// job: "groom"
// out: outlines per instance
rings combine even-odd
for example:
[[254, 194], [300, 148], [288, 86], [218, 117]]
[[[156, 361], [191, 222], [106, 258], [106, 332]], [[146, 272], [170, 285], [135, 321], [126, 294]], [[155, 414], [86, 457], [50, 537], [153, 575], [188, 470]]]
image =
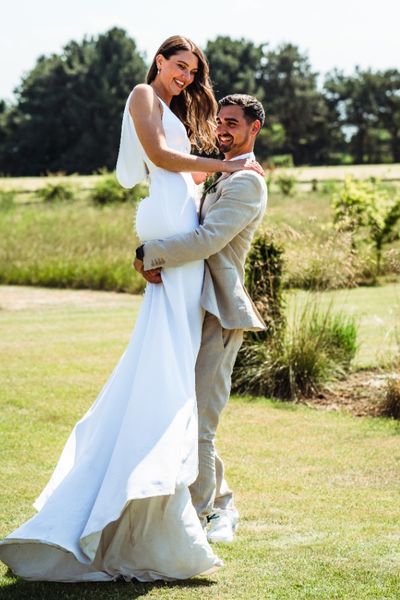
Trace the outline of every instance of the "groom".
[[[215, 437], [220, 415], [229, 398], [233, 366], [243, 338], [243, 330], [263, 330], [266, 326], [243, 286], [245, 260], [254, 234], [263, 217], [266, 207], [267, 191], [264, 179], [254, 171], [244, 170], [229, 174], [224, 174], [206, 189], [201, 199], [199, 214], [200, 225], [192, 232], [176, 235], [167, 239], [147, 242], [136, 250], [135, 267], [152, 284], [161, 282], [160, 267], [177, 267], [191, 261], [206, 259], [204, 280], [201, 303], [205, 311], [201, 345], [196, 364], [196, 389], [199, 423], [199, 475], [190, 489], [194, 505], [203, 524], [208, 527], [207, 536], [210, 542], [232, 541], [237, 525], [238, 513], [234, 506], [233, 495], [225, 482], [223, 464], [215, 450]], [[219, 147], [226, 160], [254, 158], [253, 150], [256, 137], [265, 120], [264, 108], [253, 96], [235, 93], [224, 98], [219, 103], [216, 132]]]

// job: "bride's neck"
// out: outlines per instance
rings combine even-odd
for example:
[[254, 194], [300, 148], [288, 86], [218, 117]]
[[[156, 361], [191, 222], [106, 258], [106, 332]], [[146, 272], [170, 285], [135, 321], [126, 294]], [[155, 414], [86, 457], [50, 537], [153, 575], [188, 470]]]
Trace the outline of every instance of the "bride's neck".
[[162, 84], [161, 84], [155, 80], [150, 84], [154, 90], [157, 96], [163, 100], [169, 107], [170, 105], [172, 99], [172, 95], [167, 92]]

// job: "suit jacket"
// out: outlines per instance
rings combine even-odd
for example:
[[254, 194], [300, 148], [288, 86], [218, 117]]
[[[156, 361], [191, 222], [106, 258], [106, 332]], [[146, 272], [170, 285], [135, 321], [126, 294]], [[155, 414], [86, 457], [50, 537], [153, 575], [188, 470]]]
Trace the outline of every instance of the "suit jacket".
[[160, 267], [177, 267], [191, 261], [206, 259], [205, 276], [201, 299], [201, 304], [204, 309], [217, 317], [225, 329], [265, 330], [265, 324], [244, 287], [244, 270], [246, 255], [250, 247], [253, 236], [264, 215], [267, 199], [267, 190], [264, 178], [251, 170], [242, 170], [227, 176], [223, 175], [217, 182], [207, 198], [207, 214], [203, 216], [200, 208], [200, 225], [192, 232], [176, 235], [166, 239], [144, 242], [144, 270]]

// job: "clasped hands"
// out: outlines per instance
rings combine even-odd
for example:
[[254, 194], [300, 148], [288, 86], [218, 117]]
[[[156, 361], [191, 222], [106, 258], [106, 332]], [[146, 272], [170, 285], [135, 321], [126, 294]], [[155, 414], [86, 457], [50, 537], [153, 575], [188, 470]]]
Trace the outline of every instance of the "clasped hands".
[[132, 264], [136, 271], [144, 277], [144, 279], [150, 283], [162, 283], [161, 272], [161, 268], [152, 269], [145, 271], [144, 268], [144, 262], [139, 259], [135, 257]]

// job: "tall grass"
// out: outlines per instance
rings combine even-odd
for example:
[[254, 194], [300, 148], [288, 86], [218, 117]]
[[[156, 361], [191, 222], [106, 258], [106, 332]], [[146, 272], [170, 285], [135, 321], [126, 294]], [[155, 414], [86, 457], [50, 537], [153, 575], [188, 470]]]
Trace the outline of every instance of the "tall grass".
[[[44, 178], [26, 182], [9, 179], [7, 190], [14, 189], [17, 184], [31, 191], [17, 196], [14, 191], [0, 191], [0, 282], [5, 283], [114, 290], [137, 292], [143, 289], [143, 282], [130, 267], [132, 253], [137, 241], [131, 228], [135, 207], [134, 200], [114, 201], [104, 206], [94, 205], [94, 195], [100, 191], [101, 202], [116, 198], [115, 187], [107, 184], [108, 175], [98, 175], [91, 178], [64, 177]], [[329, 194], [320, 192], [297, 193], [292, 196], [284, 196], [274, 183], [270, 191], [269, 207], [263, 224], [274, 232], [274, 239], [284, 247], [284, 286], [315, 290], [338, 289], [373, 283], [375, 267], [372, 249], [366, 246], [355, 253], [346, 233], [338, 233], [330, 224], [333, 218]], [[400, 241], [394, 241], [384, 253], [381, 280], [396, 280], [400, 274]], [[75, 198], [60, 202], [41, 202], [35, 187], [68, 186], [71, 180]], [[138, 188], [131, 198], [141, 197], [146, 191]]]
[[[320, 192], [297, 193], [291, 197], [282, 195], [276, 188], [272, 187], [267, 214], [265, 220], [277, 240], [285, 247], [285, 263], [284, 286], [288, 288], [298, 288], [316, 290], [351, 288], [360, 285], [372, 285], [375, 279], [376, 261], [372, 246], [366, 242], [356, 250], [352, 246], [350, 234], [338, 231], [333, 227], [333, 212], [330, 206], [331, 194]], [[381, 282], [389, 279], [396, 280], [400, 273], [400, 241], [393, 241], [383, 253]]]
[[143, 290], [144, 282], [131, 266], [133, 252], [138, 243], [132, 226], [136, 204], [128, 203], [99, 207], [95, 207], [83, 201], [52, 204], [42, 204], [15, 206], [12, 210], [2, 211], [0, 217], [0, 282], [4, 284], [15, 284], [112, 290], [136, 293]]
[[293, 310], [286, 328], [277, 336], [263, 342], [249, 340], [245, 342], [239, 354], [233, 375], [233, 388], [235, 392], [292, 400], [313, 395], [319, 392], [327, 381], [345, 377], [357, 350], [357, 326], [354, 319], [340, 312], [334, 312], [331, 306], [322, 310], [317, 297], [303, 304], [299, 310]]

